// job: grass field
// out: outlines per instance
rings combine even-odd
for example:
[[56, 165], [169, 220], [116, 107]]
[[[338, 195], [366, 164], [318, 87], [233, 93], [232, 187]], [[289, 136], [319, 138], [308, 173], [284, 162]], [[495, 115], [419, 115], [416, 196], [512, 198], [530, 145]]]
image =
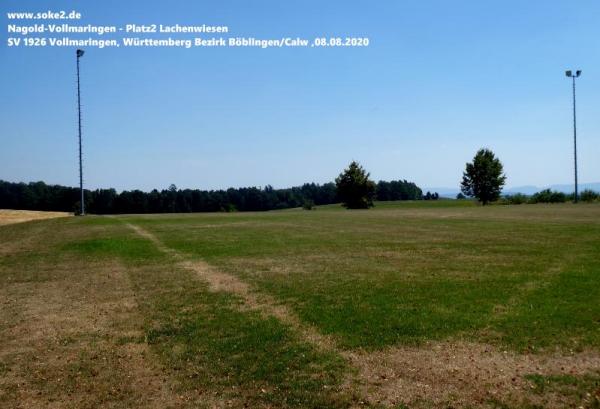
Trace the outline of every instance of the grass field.
[[334, 205], [311, 211], [292, 210], [260, 213], [146, 215], [54, 219], [0, 226], [0, 407], [153, 407], [157, 408], [270, 407], [344, 408], [349, 407], [487, 407], [510, 408], [559, 407], [600, 407], [600, 205], [536, 205], [479, 207], [468, 201], [384, 203], [369, 211], [346, 211]]

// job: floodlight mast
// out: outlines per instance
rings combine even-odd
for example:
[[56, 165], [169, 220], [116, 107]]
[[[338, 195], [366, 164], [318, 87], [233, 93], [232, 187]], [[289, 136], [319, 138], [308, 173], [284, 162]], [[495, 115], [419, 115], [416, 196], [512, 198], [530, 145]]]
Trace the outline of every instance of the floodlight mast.
[[82, 142], [81, 109], [80, 80], [80, 64], [79, 59], [84, 55], [84, 51], [80, 49], [76, 49], [77, 73], [77, 92], [78, 114], [78, 133], [79, 155], [79, 170], [80, 192], [80, 215], [85, 215], [84, 193], [83, 184], [83, 178], [82, 155]]
[[565, 73], [567, 77], [572, 78], [573, 107], [573, 126], [574, 148], [574, 179], [575, 183], [574, 188], [574, 203], [578, 203], [578, 177], [577, 154], [577, 137], [576, 114], [576, 79], [581, 75], [582, 71], [580, 70], [576, 70], [574, 75], [571, 70], [567, 70]]

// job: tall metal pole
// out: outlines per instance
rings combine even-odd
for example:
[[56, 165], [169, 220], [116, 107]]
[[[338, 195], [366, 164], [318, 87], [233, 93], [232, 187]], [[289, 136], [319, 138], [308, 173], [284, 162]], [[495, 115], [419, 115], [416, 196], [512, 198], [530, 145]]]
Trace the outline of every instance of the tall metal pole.
[[577, 146], [577, 138], [576, 115], [576, 79], [580, 76], [582, 72], [581, 70], [577, 70], [574, 72], [571, 70], [567, 70], [565, 73], [567, 77], [572, 78], [573, 105], [573, 127], [574, 149], [574, 176], [575, 182], [574, 189], [574, 203], [578, 203], [578, 181]]
[[574, 143], [574, 178], [575, 182], [574, 201], [576, 204], [578, 201], [578, 177], [577, 154], [577, 137], [576, 114], [576, 76], [572, 76], [573, 98], [573, 121]]
[[77, 67], [77, 91], [78, 113], [78, 131], [79, 153], [79, 164], [80, 198], [80, 215], [85, 215], [84, 193], [83, 184], [83, 174], [82, 157], [82, 153], [81, 110], [80, 80], [80, 57], [83, 56], [83, 50], [78, 49], [76, 53]]

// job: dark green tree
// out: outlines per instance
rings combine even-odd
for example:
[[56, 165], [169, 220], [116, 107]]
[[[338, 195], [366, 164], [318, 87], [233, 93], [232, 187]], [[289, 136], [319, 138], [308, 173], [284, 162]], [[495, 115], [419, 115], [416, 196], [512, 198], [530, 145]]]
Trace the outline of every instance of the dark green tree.
[[369, 179], [370, 174], [365, 171], [355, 160], [335, 179], [338, 198], [342, 201], [342, 205], [349, 209], [365, 209], [373, 206], [373, 200], [375, 196], [376, 186], [374, 182]]
[[489, 203], [498, 199], [505, 182], [506, 177], [503, 173], [503, 166], [499, 159], [495, 157], [494, 153], [490, 150], [486, 149], [480, 149], [475, 156], [472, 163], [467, 162], [461, 185], [461, 190], [466, 196], [475, 197], [484, 205]]

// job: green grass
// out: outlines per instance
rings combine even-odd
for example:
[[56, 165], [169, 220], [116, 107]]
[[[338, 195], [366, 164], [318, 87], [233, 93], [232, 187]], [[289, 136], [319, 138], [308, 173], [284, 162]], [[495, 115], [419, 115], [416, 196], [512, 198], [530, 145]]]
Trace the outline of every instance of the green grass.
[[[359, 399], [341, 387], [353, 370], [338, 352], [320, 350], [305, 341], [295, 328], [245, 307], [243, 300], [230, 292], [212, 292], [194, 273], [178, 266], [173, 258], [127, 227], [124, 221], [143, 227], [186, 258], [201, 260], [252, 285], [259, 292], [268, 294], [322, 334], [330, 335], [343, 351], [378, 350], [393, 346], [419, 345], [428, 340], [462, 340], [491, 343], [505, 349], [533, 352], [599, 350], [600, 339], [600, 205], [578, 205], [476, 206], [472, 201], [445, 201], [381, 203], [369, 211], [348, 211], [336, 206], [319, 207], [316, 211], [291, 210], [261, 213], [141, 215], [60, 219], [0, 227], [0, 275], [0, 283], [7, 295], [32, 296], [43, 285], [101, 275], [103, 266], [122, 265], [136, 299], [142, 335], [121, 334], [113, 339], [116, 346], [147, 344], [176, 382], [176, 392], [190, 399], [190, 407], [200, 406], [208, 395], [237, 407], [348, 407]], [[554, 378], [531, 374], [536, 393], [552, 391], [574, 399], [597, 386], [597, 376]], [[69, 364], [67, 380], [74, 387], [79, 384], [93, 385], [93, 364], [86, 356]], [[8, 331], [28, 319], [26, 307], [17, 301], [1, 316], [0, 331]], [[0, 361], [0, 374], [9, 373], [20, 359]], [[71, 334], [62, 338], [71, 349], [81, 340]], [[106, 390], [95, 402], [110, 398]], [[111, 376], [104, 375], [103, 382], [110, 384]], [[10, 396], [18, 400], [17, 387]], [[119, 400], [132, 395], [123, 391]]]
[[324, 333], [333, 335], [347, 348], [378, 348], [399, 343], [416, 344], [426, 340], [454, 337], [499, 343], [519, 350], [554, 347], [577, 348], [600, 346], [600, 304], [595, 302], [600, 296], [600, 206], [553, 206], [475, 207], [471, 202], [441, 201], [381, 206], [369, 211], [321, 210], [257, 214], [209, 215], [129, 218], [157, 234], [167, 245], [191, 256], [201, 258], [252, 283], [290, 305], [302, 319], [316, 326]]
[[580, 376], [570, 375], [553, 375], [545, 376], [537, 374], [530, 375], [526, 375], [527, 379], [533, 383], [535, 394], [544, 395], [555, 393], [564, 397], [570, 398], [574, 401], [582, 402], [586, 403], [585, 407], [596, 409], [600, 409], [600, 372]]
[[[413, 200], [397, 201], [378, 201], [374, 202], [374, 210], [389, 209], [424, 209], [456, 208], [466, 207], [466, 208], [479, 206], [475, 200], [458, 200], [440, 199], [438, 200], [425, 201], [421, 200], [417, 201]], [[344, 210], [340, 204], [333, 204], [331, 205], [325, 205], [316, 207], [317, 210], [328, 210], [326, 211], [335, 210]]]
[[[188, 388], [207, 387], [228, 390], [236, 385], [246, 395], [245, 402], [253, 405], [263, 402], [284, 406], [320, 407], [325, 406], [335, 406], [335, 402], [324, 391], [325, 386], [336, 387], [340, 380], [339, 375], [343, 373], [344, 363], [335, 355], [318, 353], [309, 346], [298, 341], [291, 330], [273, 318], [264, 318], [255, 313], [242, 313], [230, 307], [232, 300], [222, 295], [195, 294], [187, 290], [184, 294], [178, 294], [178, 302], [182, 303], [178, 309], [175, 302], [169, 303], [168, 309], [160, 311], [162, 326], [149, 329], [147, 338], [150, 345], [155, 345], [172, 365], [184, 374]], [[182, 313], [183, 306], [198, 303], [199, 297], [204, 304], [190, 312]]]
[[101, 259], [111, 257], [117, 257], [131, 262], [148, 263], [162, 259], [161, 255], [152, 243], [145, 239], [137, 237], [108, 237], [106, 238], [97, 238], [68, 242], [61, 246], [59, 251], [74, 252], [78, 253], [89, 259]]
[[205, 389], [216, 390], [226, 399], [229, 393], [233, 399], [236, 395], [234, 388], [243, 396], [243, 401], [253, 406], [264, 404], [274, 404], [281, 407], [310, 407], [337, 406], [336, 400], [324, 387], [336, 387], [344, 370], [344, 364], [338, 356], [318, 352], [299, 340], [294, 331], [272, 318], [265, 318], [254, 312], [240, 311], [236, 308], [240, 302], [234, 297], [223, 293], [209, 293], [204, 286], [183, 271], [166, 277], [162, 269], [151, 271], [146, 269], [134, 273], [133, 277], [138, 293], [144, 295], [141, 306], [148, 318], [146, 325], [147, 342], [154, 347], [168, 364], [175, 369], [183, 383], [183, 390]]
[[[218, 393], [218, 397], [224, 400], [239, 400], [238, 405], [292, 407], [346, 407], [349, 398], [335, 393], [347, 369], [343, 360], [337, 354], [320, 352], [300, 340], [294, 330], [271, 317], [263, 317], [257, 312], [240, 310], [240, 300], [231, 294], [209, 292], [205, 285], [188, 272], [174, 267], [171, 260], [163, 254], [150, 241], [138, 237], [128, 230], [122, 231], [123, 225], [114, 220], [115, 227], [106, 237], [68, 242], [61, 246], [61, 251], [75, 253], [88, 259], [117, 258], [126, 263], [143, 315], [147, 318], [144, 324], [145, 342], [153, 347], [181, 381], [179, 392], [190, 394]], [[97, 224], [93, 217], [85, 221], [93, 225]], [[127, 343], [127, 339], [119, 338], [118, 343]]]

